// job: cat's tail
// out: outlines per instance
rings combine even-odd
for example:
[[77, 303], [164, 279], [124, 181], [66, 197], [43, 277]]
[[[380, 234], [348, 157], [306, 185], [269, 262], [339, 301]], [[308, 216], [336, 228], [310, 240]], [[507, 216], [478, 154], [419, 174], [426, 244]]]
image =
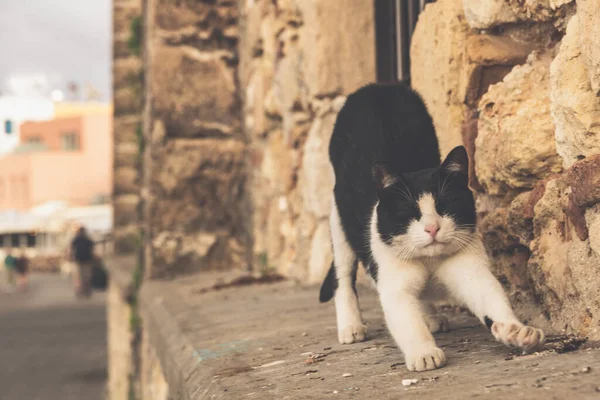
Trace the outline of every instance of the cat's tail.
[[334, 264], [332, 263], [327, 275], [324, 280], [320, 289], [320, 293], [319, 300], [322, 303], [328, 302], [334, 296], [335, 290], [337, 286], [337, 277], [336, 277]]

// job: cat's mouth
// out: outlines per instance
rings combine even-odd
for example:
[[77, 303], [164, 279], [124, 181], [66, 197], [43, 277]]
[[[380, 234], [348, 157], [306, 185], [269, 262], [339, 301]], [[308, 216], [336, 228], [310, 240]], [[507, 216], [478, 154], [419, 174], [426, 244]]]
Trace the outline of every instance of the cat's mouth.
[[426, 248], [434, 246], [443, 246], [447, 244], [447, 242], [432, 238], [430, 242], [426, 244], [422, 247]]
[[429, 254], [437, 253], [444, 250], [446, 248], [446, 244], [442, 242], [434, 240], [433, 240], [428, 243], [424, 244], [420, 246], [421, 250]]

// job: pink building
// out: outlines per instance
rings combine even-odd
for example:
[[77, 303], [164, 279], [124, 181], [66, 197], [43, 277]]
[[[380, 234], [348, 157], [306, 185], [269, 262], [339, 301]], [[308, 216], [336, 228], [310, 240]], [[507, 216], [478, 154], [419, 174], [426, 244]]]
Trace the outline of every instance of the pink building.
[[26, 210], [51, 200], [65, 200], [71, 205], [87, 205], [92, 203], [97, 196], [109, 196], [112, 191], [112, 117], [110, 113], [103, 113], [84, 116], [57, 119], [41, 122], [28, 122], [21, 126], [21, 145], [13, 152], [0, 157], [0, 211], [9, 209]]

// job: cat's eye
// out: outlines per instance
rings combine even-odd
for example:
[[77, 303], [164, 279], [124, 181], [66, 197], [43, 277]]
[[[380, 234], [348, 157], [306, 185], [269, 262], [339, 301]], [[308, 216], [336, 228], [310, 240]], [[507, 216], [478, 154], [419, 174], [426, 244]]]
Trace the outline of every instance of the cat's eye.
[[408, 217], [413, 216], [418, 212], [418, 206], [416, 203], [412, 202], [407, 202], [395, 209], [395, 215], [398, 217], [404, 218]]

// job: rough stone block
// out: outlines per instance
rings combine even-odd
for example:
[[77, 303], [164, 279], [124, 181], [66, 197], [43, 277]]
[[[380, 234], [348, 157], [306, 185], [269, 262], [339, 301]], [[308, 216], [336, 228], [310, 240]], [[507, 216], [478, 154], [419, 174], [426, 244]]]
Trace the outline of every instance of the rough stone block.
[[507, 1], [503, 0], [462, 0], [466, 19], [470, 27], [477, 29], [485, 29], [494, 26], [517, 21], [518, 17], [513, 11]]
[[[550, 316], [554, 329], [591, 337], [600, 337], [600, 296], [597, 289], [597, 278], [600, 273], [600, 258], [596, 252], [591, 249], [589, 240], [581, 240], [575, 229], [576, 224], [564, 210], [568, 208], [570, 187], [560, 178], [548, 182], [544, 195], [535, 206], [534, 228], [535, 238], [531, 244], [532, 255], [528, 265], [537, 296]], [[590, 222], [594, 220], [595, 210], [589, 210], [584, 217]]]
[[113, 200], [114, 223], [115, 227], [126, 227], [135, 224], [139, 221], [139, 215], [138, 211], [140, 202], [140, 196], [136, 194], [127, 194], [123, 195], [116, 195]]
[[578, 207], [588, 207], [600, 202], [600, 153], [575, 163], [566, 173], [565, 180], [571, 187], [571, 198]]
[[308, 283], [321, 283], [325, 277], [331, 265], [333, 259], [333, 255], [330, 234], [329, 224], [327, 220], [323, 220], [318, 225], [313, 235], [310, 251], [310, 258], [308, 266]]
[[556, 129], [556, 149], [562, 158], [565, 167], [569, 167], [576, 161], [591, 155], [600, 153], [600, 97], [596, 96], [590, 85], [589, 75], [580, 45], [580, 26], [578, 22], [578, 16], [574, 16], [568, 24], [567, 32], [561, 43], [559, 52], [551, 67], [551, 90], [550, 94], [552, 115]]
[[115, 35], [129, 35], [131, 32], [131, 23], [134, 18], [141, 16], [142, 8], [141, 4], [141, 0], [137, 1], [119, 4], [115, 2], [113, 9], [113, 31]]
[[114, 233], [114, 250], [117, 255], [131, 254], [139, 251], [141, 243], [140, 242], [140, 236], [138, 226], [133, 225], [122, 228], [115, 228]]
[[141, 156], [139, 153], [139, 147], [137, 143], [121, 143], [115, 145], [114, 160], [114, 164], [115, 170], [122, 167], [131, 168], [138, 168], [139, 161]]
[[154, 165], [161, 166], [151, 175], [151, 185], [154, 201], [153, 211], [149, 217], [157, 232], [164, 231], [195, 232], [216, 229], [231, 229], [241, 224], [240, 203], [242, 201], [245, 176], [245, 146], [243, 142], [235, 140], [204, 139], [200, 140], [188, 139], [169, 140], [161, 152], [155, 154]]
[[203, 51], [212, 50], [228, 49], [234, 52], [238, 41], [238, 6], [233, 2], [209, 2], [187, 1], [159, 0], [156, 5], [155, 20], [155, 34], [166, 44], [174, 46], [187, 45]]
[[141, 129], [141, 118], [138, 116], [124, 116], [118, 117], [118, 116], [114, 118], [113, 128], [114, 132], [114, 139], [115, 145], [119, 145], [121, 143], [138, 143], [138, 130]]
[[133, 87], [139, 88], [142, 84], [142, 64], [141, 59], [134, 57], [128, 57], [128, 58], [113, 60], [113, 90], [118, 90], [122, 88]]
[[562, 170], [562, 162], [556, 152], [554, 141], [554, 125], [550, 116], [549, 85], [549, 68], [554, 54], [549, 52], [540, 56], [532, 55], [524, 65], [515, 67], [502, 82], [492, 86], [482, 99], [479, 106], [479, 120], [475, 156], [477, 178], [488, 194], [495, 195], [516, 194], [515, 190], [531, 189], [536, 182]]
[[178, 30], [191, 26], [197, 26], [203, 28], [210, 28], [219, 27], [223, 24], [230, 25], [236, 25], [238, 16], [238, 6], [235, 2], [223, 0], [200, 1], [194, 0], [158, 0], [155, 6], [155, 20], [158, 28], [171, 31]]
[[600, 24], [598, 20], [600, 13], [600, 3], [596, 0], [577, 0], [577, 15], [579, 27], [579, 37], [581, 49], [581, 53], [586, 65], [592, 89], [597, 96], [600, 95]]
[[553, 21], [557, 24], [561, 24], [571, 11], [575, 2], [574, 0], [463, 0], [464, 11], [467, 21], [472, 28], [479, 29], [487, 29], [495, 26], [524, 21], [533, 21], [538, 22], [549, 21]]
[[595, 252], [597, 256], [600, 256], [600, 205], [595, 205], [586, 211], [585, 217], [589, 231], [589, 241], [591, 249]]
[[240, 128], [241, 108], [234, 76], [235, 71], [223, 60], [219, 53], [203, 53], [189, 47], [174, 48], [159, 46], [154, 51], [151, 69], [152, 79], [150, 93], [155, 118], [161, 119], [164, 123], [168, 137], [218, 137], [241, 136]]
[[478, 135], [477, 125], [478, 125], [478, 112], [469, 112], [465, 114], [462, 130], [462, 141], [467, 151], [469, 163], [468, 168], [468, 183], [471, 190], [480, 191], [483, 189], [476, 176], [475, 160], [474, 156], [475, 152], [475, 142]]
[[263, 154], [263, 158], [260, 172], [266, 181], [268, 186], [263, 189], [277, 196], [287, 194], [295, 183], [295, 176], [299, 161], [299, 151], [287, 146], [281, 131], [273, 131], [269, 136], [267, 144]]
[[308, 277], [308, 268], [310, 261], [313, 236], [319, 222], [312, 213], [304, 211], [298, 217], [295, 221], [294, 228], [294, 240], [291, 246], [292, 254], [286, 259], [287, 263], [283, 266], [283, 270], [287, 276], [302, 282], [306, 282]]
[[281, 60], [276, 64], [275, 73], [273, 81], [274, 91], [274, 98], [277, 107], [282, 115], [290, 111], [295, 108], [307, 108], [307, 104], [302, 104], [303, 100], [307, 98], [308, 94], [307, 92], [308, 88], [303, 80], [302, 59], [303, 56], [297, 46], [288, 46], [285, 54]]
[[128, 41], [126, 37], [115, 37], [113, 41], [112, 49], [113, 59], [114, 60], [131, 57], [134, 56], [129, 47]]
[[336, 115], [331, 113], [315, 120], [310, 130], [304, 149], [302, 163], [303, 167], [300, 180], [304, 202], [304, 208], [319, 218], [326, 218], [329, 214], [334, 183], [334, 176], [328, 155], [329, 142], [333, 131]]
[[285, 273], [285, 267], [289, 262], [288, 255], [285, 250], [289, 250], [291, 240], [293, 247], [293, 239], [290, 235], [293, 223], [288, 209], [285, 205], [285, 198], [279, 197], [270, 198], [270, 203], [266, 204], [266, 224], [261, 227], [255, 227], [264, 231], [258, 235], [264, 238], [263, 246], [266, 265], [258, 265], [259, 268], [275, 269], [280, 272]]
[[142, 94], [141, 85], [139, 88], [129, 87], [120, 88], [113, 93], [114, 116], [128, 115], [138, 115], [142, 110]]
[[528, 56], [537, 46], [536, 44], [519, 42], [507, 36], [481, 34], [469, 36], [467, 40], [467, 56], [470, 62], [481, 65], [489, 66], [490, 65], [515, 65], [525, 62]]
[[[297, 0], [296, 3], [302, 17], [303, 24], [301, 31], [299, 42], [301, 48], [303, 64], [302, 68], [310, 96], [318, 97], [334, 94], [348, 94], [363, 85], [375, 81], [375, 59], [373, 51], [375, 41], [374, 12], [369, 12], [363, 0], [324, 1], [316, 0]], [[340, 27], [351, 27], [351, 29], [340, 29]]]
[[114, 195], [129, 194], [134, 194], [140, 192], [140, 188], [139, 173], [137, 169], [138, 168], [126, 167], [115, 168], [114, 175]]
[[476, 108], [478, 103], [481, 98], [487, 91], [490, 85], [500, 82], [512, 69], [516, 65], [524, 63], [531, 52], [539, 46], [539, 42], [524, 42], [515, 40], [507, 35], [500, 36], [483, 34], [468, 36], [466, 46], [466, 56], [468, 63], [473, 65], [472, 71], [468, 81], [465, 96], [465, 101], [471, 108]]
[[164, 231], [156, 234], [151, 244], [152, 260], [150, 278], [167, 278], [182, 274], [188, 274], [200, 271], [215, 270], [246, 269], [249, 267], [247, 249], [248, 244], [242, 232], [197, 232], [193, 234], [169, 231]]
[[443, 0], [427, 5], [419, 17], [412, 39], [411, 48], [411, 84], [422, 96], [434, 121], [440, 144], [440, 149], [443, 158], [454, 146], [462, 144], [462, 126], [466, 109], [464, 101], [470, 76], [474, 67], [467, 63], [465, 54], [467, 39], [471, 34], [462, 11], [461, 0]]

